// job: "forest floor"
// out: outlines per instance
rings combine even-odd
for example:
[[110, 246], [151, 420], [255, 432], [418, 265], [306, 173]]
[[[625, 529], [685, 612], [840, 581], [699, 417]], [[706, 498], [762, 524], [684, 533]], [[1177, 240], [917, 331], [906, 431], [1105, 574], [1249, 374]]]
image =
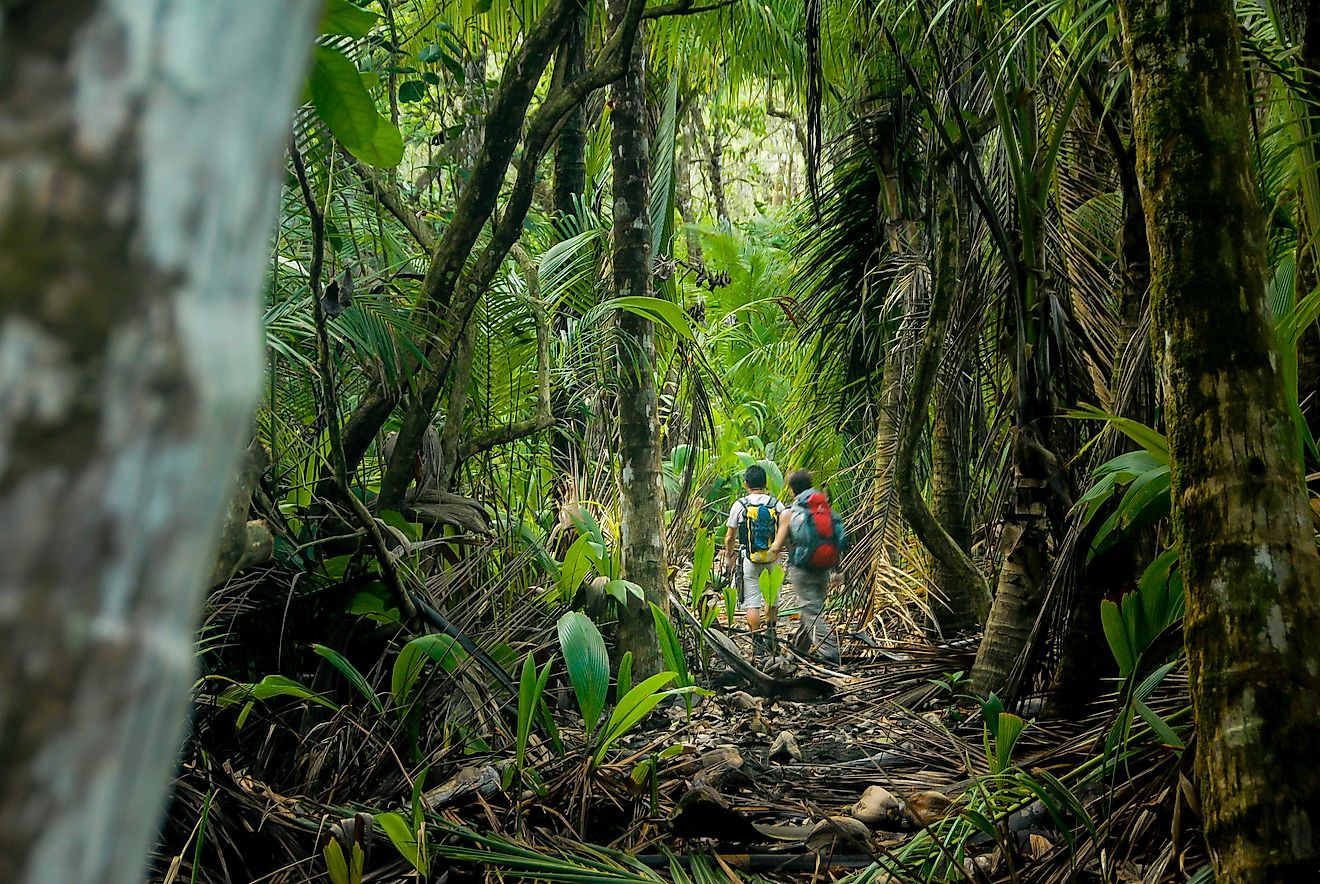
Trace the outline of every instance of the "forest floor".
[[[527, 751], [525, 788], [519, 789], [508, 742], [432, 753], [409, 806], [401, 801], [395, 763], [362, 723], [337, 728], [343, 713], [310, 729], [280, 724], [242, 730], [200, 719], [161, 848], [159, 880], [186, 880], [190, 863], [208, 858], [213, 873], [193, 876], [197, 881], [326, 881], [324, 850], [331, 839], [365, 846], [363, 881], [493, 881], [517, 878], [552, 881], [1068, 881], [1183, 882], [1203, 854], [1189, 814], [1179, 815], [1179, 755], [1157, 741], [1109, 738], [1120, 720], [1116, 697], [1103, 698], [1077, 720], [1050, 722], [1022, 713], [1028, 725], [1014, 742], [986, 733], [987, 708], [959, 688], [975, 656], [975, 640], [938, 643], [919, 637], [885, 639], [840, 628], [842, 663], [829, 668], [791, 654], [755, 655], [747, 631], [723, 626], [720, 639], [699, 644], [692, 678], [705, 692], [670, 699], [621, 739], [605, 763], [592, 767], [585, 752], [557, 750], [533, 733]], [[552, 680], [547, 691], [566, 745], [588, 745], [568, 682]], [[390, 830], [384, 817], [412, 818], [412, 837], [432, 850], [424, 877], [406, 859], [409, 835]], [[1163, 715], [1176, 715], [1186, 691], [1177, 672], [1146, 703]], [[779, 645], [794, 628], [791, 594], [784, 599]], [[203, 819], [210, 854], [191, 846]], [[758, 667], [726, 666], [731, 650]], [[850, 623], [848, 612], [834, 611], [833, 623]]]

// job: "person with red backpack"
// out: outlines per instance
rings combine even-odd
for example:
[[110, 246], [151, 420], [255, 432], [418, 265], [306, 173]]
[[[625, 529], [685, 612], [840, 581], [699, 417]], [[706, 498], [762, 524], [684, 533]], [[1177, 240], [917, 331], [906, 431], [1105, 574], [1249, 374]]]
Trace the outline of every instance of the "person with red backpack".
[[832, 663], [840, 662], [839, 646], [832, 628], [823, 616], [824, 603], [829, 589], [831, 569], [838, 566], [848, 540], [843, 525], [833, 510], [825, 492], [814, 487], [812, 474], [802, 468], [788, 475], [788, 484], [795, 496], [787, 518], [782, 519], [770, 554], [777, 559], [784, 546], [791, 546], [788, 561], [788, 578], [792, 585], [800, 607], [800, 624], [792, 645], [800, 651], [812, 654]]
[[737, 554], [735, 578], [741, 580], [747, 624], [756, 640], [759, 636], [762, 609], [765, 605], [760, 586], [760, 575], [774, 566], [778, 559], [778, 551], [771, 555], [771, 546], [780, 533], [785, 505], [766, 491], [767, 477], [763, 467], [754, 464], [745, 469], [744, 480], [747, 494], [734, 503], [728, 516], [724, 548], [724, 570], [733, 570]]

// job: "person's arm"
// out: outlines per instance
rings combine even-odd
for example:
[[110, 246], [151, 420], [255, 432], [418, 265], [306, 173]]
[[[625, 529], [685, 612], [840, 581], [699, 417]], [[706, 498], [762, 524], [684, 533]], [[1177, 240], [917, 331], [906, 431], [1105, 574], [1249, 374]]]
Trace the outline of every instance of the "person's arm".
[[737, 539], [737, 529], [731, 525], [726, 527], [726, 533], [724, 541], [723, 570], [728, 570], [734, 561]]
[[790, 528], [791, 518], [791, 508], [785, 508], [780, 513], [776, 536], [770, 548], [772, 561], [777, 560], [781, 553], [787, 541]]

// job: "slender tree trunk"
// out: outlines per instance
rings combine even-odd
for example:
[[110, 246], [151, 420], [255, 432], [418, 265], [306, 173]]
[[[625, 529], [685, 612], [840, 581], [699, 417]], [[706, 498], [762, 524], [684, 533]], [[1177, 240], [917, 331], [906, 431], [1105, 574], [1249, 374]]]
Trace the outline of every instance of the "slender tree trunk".
[[[970, 379], [966, 372], [964, 355], [954, 351], [948, 382], [935, 404], [932, 437], [932, 508], [934, 516], [955, 544], [965, 553], [970, 553], [972, 528], [969, 495], [969, 415]], [[969, 594], [963, 590], [959, 572], [938, 559], [934, 564], [934, 575], [940, 598], [932, 600], [932, 607], [940, 630], [946, 637], [974, 629], [979, 625]]]
[[[659, 405], [654, 376], [656, 347], [653, 322], [629, 312], [619, 311], [618, 388], [619, 477], [622, 568], [624, 578], [642, 587], [646, 599], [668, 611], [668, 599], [663, 537], [664, 494], [659, 445]], [[644, 51], [641, 25], [623, 78], [611, 88], [613, 103], [612, 117], [614, 286], [619, 297], [649, 296], [651, 280], [651, 238], [649, 204], [650, 158], [644, 78]], [[633, 652], [635, 673], [642, 678], [663, 669], [651, 614], [645, 602], [631, 599], [619, 618], [619, 650]], [[611, 21], [620, 22], [625, 9], [621, 0], [609, 3]]]
[[1151, 253], [1152, 337], [1164, 384], [1172, 470], [1173, 521], [1187, 593], [1185, 629], [1198, 740], [1196, 761], [1208, 840], [1219, 880], [1238, 882], [1312, 881], [1320, 859], [1316, 838], [1320, 801], [1320, 646], [1320, 568], [1264, 290], [1265, 230], [1250, 161], [1239, 27], [1231, 0], [1194, 0], [1159, 4], [1120, 0], [1125, 53], [1132, 70], [1135, 143]]
[[[253, 4], [236, 17], [220, 4], [86, 0], [72, 3], [6, 3], [0, 18], [0, 382], [0, 713], [0, 880], [7, 882], [140, 882], [187, 717], [188, 689], [195, 675], [193, 633], [234, 469], [248, 437], [260, 379], [259, 294], [273, 217], [280, 156], [320, 3], [283, 1]], [[205, 65], [186, 47], [207, 47]]]
[[689, 127], [680, 126], [681, 142], [678, 163], [675, 171], [676, 177], [675, 200], [676, 208], [685, 227], [686, 257], [689, 264], [697, 268], [704, 268], [704, 256], [700, 234], [696, 228], [697, 220], [693, 207], [691, 175], [692, 165], [691, 133]]
[[[579, 105], [568, 114], [557, 137], [554, 159], [554, 212], [561, 219], [574, 215], [585, 192], [586, 167], [585, 162], [586, 139], [583, 108]], [[586, 70], [586, 7], [580, 5], [574, 13], [555, 62], [555, 77], [572, 79], [581, 75]]]
[[[561, 382], [554, 387], [551, 399], [551, 409], [554, 420], [550, 451], [552, 471], [555, 477], [553, 492], [560, 503], [577, 499], [576, 490], [569, 487], [581, 458], [581, 440], [585, 437], [586, 427], [581, 407], [582, 392], [575, 381]], [[574, 230], [563, 222], [577, 214], [586, 189], [584, 108], [577, 106], [567, 117], [557, 138], [554, 159], [554, 211], [562, 238]], [[586, 68], [586, 8], [579, 7], [561, 46], [555, 64], [555, 77], [577, 78]], [[564, 304], [554, 313], [555, 332], [566, 332], [575, 316]], [[571, 543], [573, 538], [565, 535], [564, 542]]]
[[693, 127], [696, 134], [707, 165], [710, 192], [717, 220], [723, 226], [728, 226], [729, 220], [723, 177], [722, 154], [722, 144], [718, 137], [712, 138], [707, 129], [701, 108], [694, 108], [692, 114]]
[[946, 169], [940, 169], [934, 177], [934, 196], [937, 230], [935, 239], [934, 282], [930, 312], [903, 424], [894, 471], [894, 480], [904, 516], [918, 538], [938, 563], [947, 585], [940, 587], [944, 600], [940, 607], [948, 612], [947, 617], [960, 624], [966, 621], [969, 610], [975, 622], [982, 622], [990, 610], [991, 602], [986, 582], [968, 556], [934, 516], [922, 497], [914, 469], [916, 448], [925, 426], [956, 290], [957, 220], [955, 204]]
[[439, 457], [437, 481], [437, 490], [446, 491], [454, 487], [455, 473], [459, 462], [467, 400], [476, 348], [476, 322], [474, 317], [468, 324], [459, 342], [452, 369], [452, 379], [444, 422], [439, 433]]

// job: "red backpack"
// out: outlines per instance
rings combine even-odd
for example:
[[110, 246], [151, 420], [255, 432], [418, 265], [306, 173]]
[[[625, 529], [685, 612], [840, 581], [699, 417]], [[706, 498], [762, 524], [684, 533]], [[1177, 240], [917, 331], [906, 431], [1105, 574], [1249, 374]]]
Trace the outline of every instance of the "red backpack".
[[846, 540], [842, 523], [834, 513], [824, 492], [813, 488], [804, 492], [796, 498], [790, 527], [794, 548], [791, 561], [795, 566], [817, 570], [826, 570], [837, 566]]

